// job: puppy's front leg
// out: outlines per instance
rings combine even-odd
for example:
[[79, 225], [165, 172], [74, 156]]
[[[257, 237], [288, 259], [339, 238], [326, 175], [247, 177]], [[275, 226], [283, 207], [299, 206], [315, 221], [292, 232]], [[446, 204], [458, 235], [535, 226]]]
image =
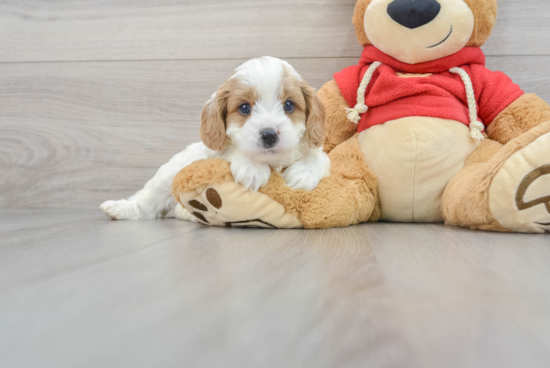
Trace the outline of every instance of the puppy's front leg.
[[271, 170], [268, 164], [255, 161], [252, 159], [243, 155], [235, 155], [231, 160], [231, 168], [232, 174], [236, 182], [243, 185], [245, 189], [255, 192], [260, 188], [266, 185], [271, 175]]
[[316, 188], [322, 178], [327, 177], [330, 173], [330, 161], [327, 155], [322, 150], [322, 148], [315, 148], [310, 151], [308, 155], [290, 165], [282, 174], [288, 185], [291, 189], [300, 189], [310, 191]]

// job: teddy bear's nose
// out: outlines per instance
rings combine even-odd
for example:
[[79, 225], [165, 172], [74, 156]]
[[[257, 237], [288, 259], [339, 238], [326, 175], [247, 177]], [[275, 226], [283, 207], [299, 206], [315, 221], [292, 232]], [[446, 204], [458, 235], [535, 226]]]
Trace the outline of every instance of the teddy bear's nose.
[[441, 10], [441, 5], [435, 0], [395, 0], [388, 5], [387, 12], [394, 21], [401, 25], [410, 29], [414, 29], [429, 23], [435, 19]]

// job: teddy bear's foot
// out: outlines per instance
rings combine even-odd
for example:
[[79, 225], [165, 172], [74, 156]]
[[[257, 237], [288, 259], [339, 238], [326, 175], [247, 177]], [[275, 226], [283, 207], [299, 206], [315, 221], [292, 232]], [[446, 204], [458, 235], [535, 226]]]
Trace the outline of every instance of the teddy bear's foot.
[[234, 182], [225, 182], [217, 184], [204, 185], [189, 191], [179, 192], [179, 200], [198, 221], [209, 225], [231, 227], [240, 227], [281, 228], [299, 228], [303, 227], [297, 218], [291, 214], [285, 212], [284, 206], [262, 193], [245, 190], [238, 184]]
[[550, 233], [550, 121], [531, 130], [503, 146], [494, 141], [486, 140], [468, 159], [464, 168], [451, 181], [444, 192], [442, 208], [446, 223], [466, 227], [497, 231], [509, 231], [529, 233]]
[[302, 224], [292, 212], [286, 211], [284, 206], [263, 193], [244, 190], [242, 186], [234, 182], [231, 172], [230, 165], [227, 161], [216, 159], [200, 160], [183, 169], [176, 177], [173, 184], [174, 195], [179, 203], [176, 209], [176, 217], [178, 217], [178, 208], [182, 208], [180, 213], [184, 213], [194, 218], [195, 221], [208, 225], [227, 227], [293, 228], [302, 228]]
[[517, 232], [542, 233], [546, 232], [550, 233], [550, 132], [541, 136], [509, 157], [495, 176], [489, 190], [489, 205], [494, 218], [504, 227]]

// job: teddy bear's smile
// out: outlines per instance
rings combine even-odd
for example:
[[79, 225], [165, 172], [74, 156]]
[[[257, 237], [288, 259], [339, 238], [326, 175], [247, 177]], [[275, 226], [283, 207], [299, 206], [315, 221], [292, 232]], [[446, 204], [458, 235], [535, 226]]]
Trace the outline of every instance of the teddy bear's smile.
[[436, 47], [444, 43], [448, 40], [451, 35], [453, 31], [453, 27], [451, 25], [450, 30], [449, 34], [443, 39], [443, 40], [436, 44], [431, 46], [427, 47], [428, 49]]

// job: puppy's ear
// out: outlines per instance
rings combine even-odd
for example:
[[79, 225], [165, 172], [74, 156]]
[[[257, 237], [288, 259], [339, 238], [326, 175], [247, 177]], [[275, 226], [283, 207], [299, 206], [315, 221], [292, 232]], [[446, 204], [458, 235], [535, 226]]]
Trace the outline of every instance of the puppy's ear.
[[212, 150], [219, 151], [223, 150], [226, 134], [226, 125], [225, 120], [227, 112], [227, 94], [222, 86], [205, 105], [203, 108], [201, 116], [200, 138], [205, 145]]
[[305, 139], [308, 141], [311, 148], [320, 147], [324, 144], [326, 124], [326, 115], [324, 105], [317, 95], [314, 89], [308, 85], [305, 81], [301, 81], [301, 86], [302, 92], [304, 96], [306, 104], [306, 130], [304, 134]]

